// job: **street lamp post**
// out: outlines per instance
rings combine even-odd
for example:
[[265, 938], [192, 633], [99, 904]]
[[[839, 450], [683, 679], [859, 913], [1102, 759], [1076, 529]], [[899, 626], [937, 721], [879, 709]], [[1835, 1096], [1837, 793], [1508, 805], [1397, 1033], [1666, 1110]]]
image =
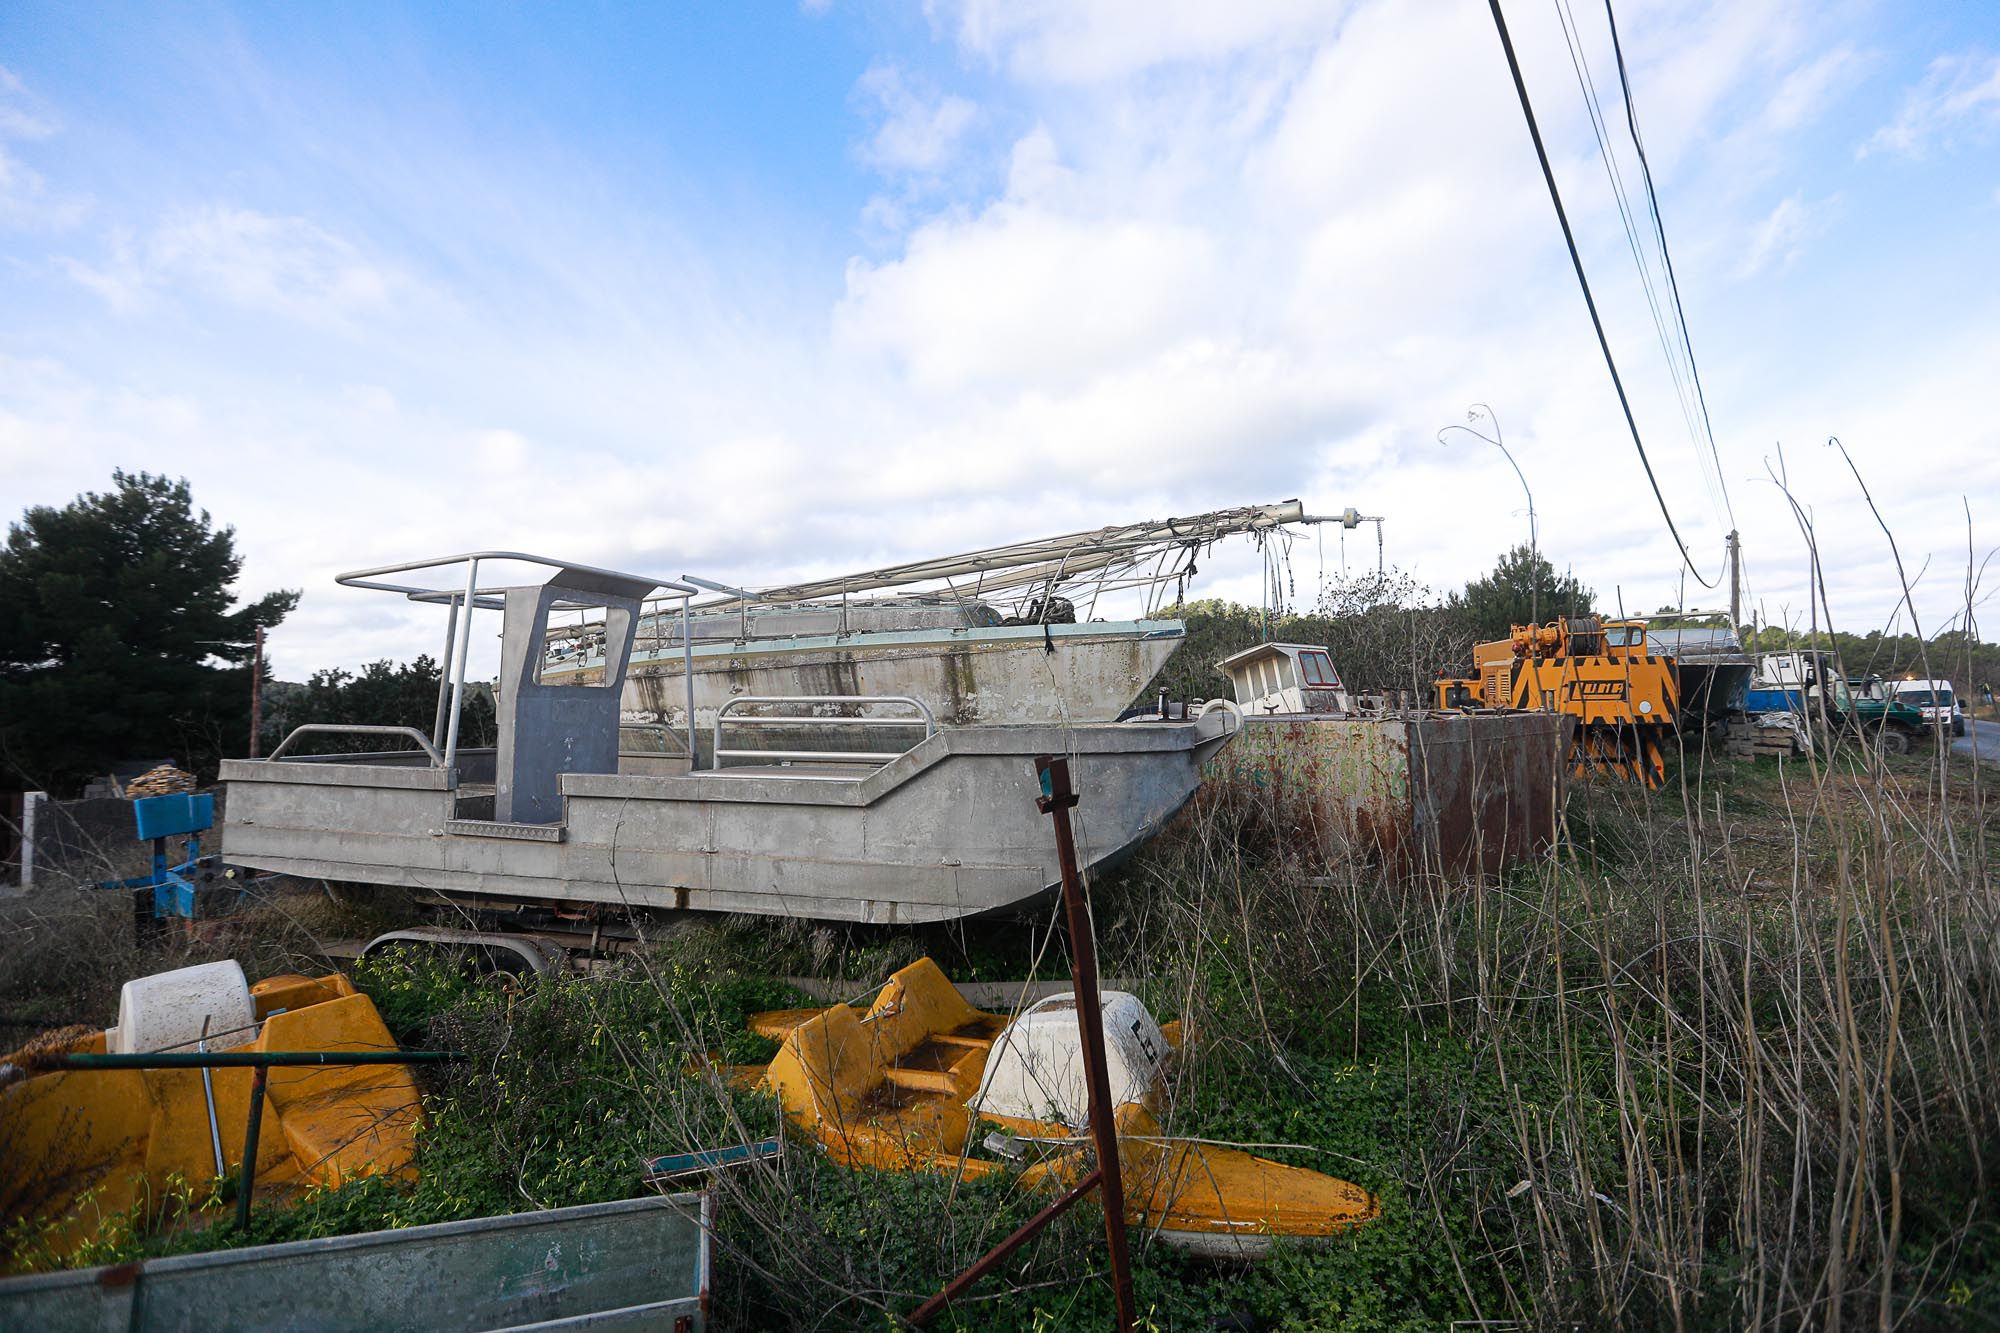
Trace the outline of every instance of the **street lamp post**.
[[1494, 434], [1489, 436], [1467, 425], [1452, 424], [1439, 430], [1437, 437], [1440, 444], [1448, 447], [1447, 433], [1454, 430], [1463, 431], [1499, 448], [1515, 472], [1527, 499], [1531, 558], [1531, 621], [1539, 623], [1538, 595], [1539, 571], [1537, 517], [1531, 490], [1519, 465], [1505, 445], [1497, 416], [1489, 406], [1483, 403], [1475, 403], [1467, 410], [1467, 421], [1477, 421], [1482, 414], [1494, 425]]

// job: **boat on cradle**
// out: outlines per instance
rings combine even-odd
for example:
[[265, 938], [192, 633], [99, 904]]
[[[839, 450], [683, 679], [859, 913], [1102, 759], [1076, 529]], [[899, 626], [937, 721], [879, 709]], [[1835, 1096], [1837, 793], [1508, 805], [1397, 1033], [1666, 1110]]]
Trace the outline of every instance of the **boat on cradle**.
[[[895, 973], [865, 1009], [848, 1005], [754, 1015], [750, 1028], [783, 1044], [769, 1066], [731, 1069], [735, 1080], [774, 1092], [791, 1124], [844, 1166], [884, 1170], [941, 1170], [973, 1177], [1013, 1172], [1026, 1187], [1067, 1188], [1087, 1172], [1088, 1095], [1075, 998], [1054, 995], [1011, 1017], [977, 1010], [928, 957]], [[1241, 1260], [1262, 1257], [1280, 1239], [1324, 1245], [1380, 1214], [1378, 1200], [1356, 1184], [1218, 1144], [1164, 1134], [1166, 1064], [1183, 1041], [1178, 1023], [1160, 1026], [1134, 995], [1107, 991], [1101, 995], [1108, 1085], [1114, 1103], [1128, 1224], [1173, 1246], [1205, 1257]]]
[[1756, 672], [1757, 658], [1745, 649], [1736, 631], [1726, 625], [1688, 623], [1692, 618], [1666, 614], [1649, 619], [1646, 636], [1656, 653], [1671, 658], [1679, 687], [1679, 725], [1685, 734], [1693, 736], [1727, 722], [1732, 715], [1744, 712], [1746, 695]]
[[[1262, 540], [1295, 525], [1366, 522], [1354, 509], [1321, 518], [1292, 500], [1078, 532], [753, 592], [690, 579], [715, 596], [693, 608], [684, 642], [678, 609], [655, 604], [641, 618], [622, 694], [626, 722], [684, 730], [688, 691], [681, 676], [692, 671], [697, 744], [725, 702], [742, 695], [900, 695], [919, 699], [942, 726], [1023, 725], [1115, 720], [1133, 703], [1186, 638], [1182, 621], [1158, 615], [1170, 591], [1177, 597], [1214, 545], [1237, 535]], [[545, 679], [602, 679], [604, 640], [602, 619], [582, 616], [549, 627]], [[1144, 592], [1146, 613], [1132, 620], [1093, 619], [1106, 595]]]
[[[746, 640], [705, 641], [698, 624], [693, 647], [697, 741], [729, 699], [746, 695], [897, 695], [921, 699], [942, 726], [1025, 725], [1112, 720], [1144, 690], [1185, 640], [1185, 624], [1176, 618], [1111, 622], [1020, 624], [965, 624], [943, 627], [790, 634]], [[659, 723], [676, 733], [685, 728], [679, 642], [642, 639], [623, 693], [627, 723]], [[832, 619], [838, 613], [795, 613], [761, 617], [758, 629]], [[595, 669], [597, 654], [592, 652], [584, 669]]]
[[[512, 900], [735, 912], [888, 923], [940, 921], [1018, 909], [1047, 895], [1061, 880], [1054, 850], [1037, 809], [1036, 755], [1069, 753], [1083, 789], [1087, 864], [1108, 865], [1156, 833], [1198, 787], [1204, 762], [1237, 732], [1241, 714], [1222, 702], [1190, 720], [942, 728], [922, 700], [884, 696], [739, 696], [717, 711], [702, 760], [636, 749], [619, 707], [642, 606], [664, 590], [686, 604], [700, 589], [691, 581], [631, 575], [538, 556], [490, 551], [408, 562], [339, 576], [343, 586], [386, 590], [449, 608], [446, 677], [431, 735], [409, 727], [322, 724], [297, 729], [264, 760], [227, 760], [222, 853], [231, 864], [290, 875]], [[498, 610], [502, 617], [496, 747], [462, 748], [458, 731], [472, 616]], [[604, 625], [603, 669], [592, 680], [547, 672], [550, 618], [583, 611]], [[366, 754], [293, 754], [294, 745], [324, 731], [398, 737], [414, 748]], [[480, 571], [532, 566], [540, 581], [482, 584]], [[431, 586], [448, 570], [453, 586]]]

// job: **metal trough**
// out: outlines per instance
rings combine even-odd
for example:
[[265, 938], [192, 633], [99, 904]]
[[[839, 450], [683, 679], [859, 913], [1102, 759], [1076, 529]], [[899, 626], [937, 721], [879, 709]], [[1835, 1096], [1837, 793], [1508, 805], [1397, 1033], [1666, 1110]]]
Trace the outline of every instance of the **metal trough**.
[[1372, 718], [1296, 715], [1247, 719], [1233, 747], [1209, 765], [1209, 778], [1235, 797], [1261, 805], [1281, 831], [1328, 859], [1359, 853], [1399, 874], [1494, 872], [1541, 853], [1554, 842], [1565, 780], [1565, 719], [1557, 714], [1522, 712]]
[[711, 1253], [705, 1195], [681, 1194], [186, 1256], [0, 1281], [0, 1327], [52, 1333], [206, 1333], [210, 1330], [394, 1329], [462, 1333], [530, 1329], [654, 1329], [693, 1333], [705, 1327]]

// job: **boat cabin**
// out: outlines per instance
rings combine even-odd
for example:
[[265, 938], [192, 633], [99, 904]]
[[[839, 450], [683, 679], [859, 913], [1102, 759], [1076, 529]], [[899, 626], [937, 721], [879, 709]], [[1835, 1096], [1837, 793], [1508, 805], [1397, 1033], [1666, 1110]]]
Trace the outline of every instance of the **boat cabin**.
[[1344, 715], [1351, 711], [1351, 700], [1332, 663], [1328, 650], [1321, 646], [1290, 643], [1266, 643], [1235, 654], [1217, 663], [1217, 668], [1229, 676], [1238, 705], [1246, 715], [1299, 714]]

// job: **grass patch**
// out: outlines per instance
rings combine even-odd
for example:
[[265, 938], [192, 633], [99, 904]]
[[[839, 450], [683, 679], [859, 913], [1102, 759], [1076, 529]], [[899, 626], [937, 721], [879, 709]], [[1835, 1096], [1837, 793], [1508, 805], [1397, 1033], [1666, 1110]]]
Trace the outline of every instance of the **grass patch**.
[[[1659, 794], [1596, 784], [1572, 790], [1560, 852], [1493, 881], [1386, 880], [1368, 866], [1305, 864], [1258, 812], [1208, 798], [1093, 897], [1105, 973], [1138, 977], [1156, 1015], [1184, 1017], [1197, 1039], [1175, 1073], [1170, 1132], [1261, 1146], [1262, 1154], [1346, 1177], [1378, 1193], [1383, 1217], [1324, 1248], [1288, 1246], [1257, 1266], [1198, 1264], [1142, 1236], [1135, 1251], [1140, 1310], [1152, 1328], [1421, 1329], [1467, 1320], [1694, 1329], [1829, 1326], [1837, 1320], [1973, 1330], [2000, 1304], [2000, 1219], [1991, 1200], [2000, 1145], [2000, 929], [1993, 822], [1984, 789], [1934, 754], [1879, 760], [1839, 751], [1813, 764], [1685, 762]], [[204, 1185], [108, 1232], [93, 1261], [623, 1198], [639, 1192], [640, 1158], [775, 1133], [773, 1104], [722, 1084], [701, 1057], [759, 1063], [773, 1048], [741, 1027], [746, 1013], [808, 1003], [773, 977], [813, 973], [868, 986], [925, 952], [961, 980], [1063, 975], [1068, 961], [1041, 921], [1003, 931], [902, 932], [721, 920], [675, 934], [652, 953], [601, 973], [501, 990], [432, 961], [391, 958], [357, 973], [401, 1041], [467, 1050], [467, 1065], [423, 1072], [429, 1118], [414, 1188], [361, 1182], [260, 1211], [246, 1237], [184, 1224]], [[722, 1177], [715, 1307], [723, 1328], [886, 1328], [1046, 1201], [998, 1180], [844, 1171], [796, 1142], [782, 1159]], [[1086, 1203], [1014, 1257], [940, 1325], [1001, 1331], [1104, 1326], [1110, 1312], [1098, 1212]]]

